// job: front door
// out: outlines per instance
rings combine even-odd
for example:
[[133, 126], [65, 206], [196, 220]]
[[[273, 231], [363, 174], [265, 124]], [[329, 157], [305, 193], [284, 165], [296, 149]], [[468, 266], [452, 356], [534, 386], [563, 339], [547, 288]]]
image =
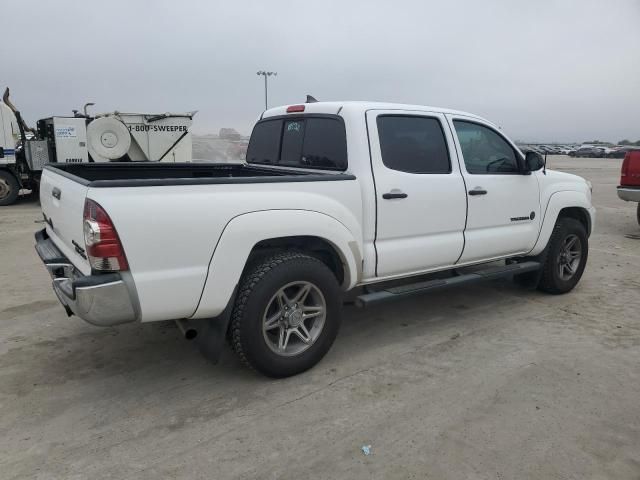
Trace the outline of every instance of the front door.
[[466, 199], [464, 183], [456, 160], [453, 139], [445, 117], [439, 113], [389, 110], [368, 111], [367, 116], [376, 194], [377, 214], [376, 245], [378, 278], [410, 274], [454, 265], [461, 254], [464, 242], [463, 233], [466, 215]]
[[459, 263], [466, 263], [528, 252], [534, 246], [539, 232], [540, 214], [539, 186], [536, 172], [526, 174], [522, 173], [522, 156], [510, 142], [493, 127], [475, 119], [459, 116], [448, 116], [456, 133], [456, 143], [461, 156], [461, 165], [468, 195], [468, 215], [465, 233], [465, 248]]

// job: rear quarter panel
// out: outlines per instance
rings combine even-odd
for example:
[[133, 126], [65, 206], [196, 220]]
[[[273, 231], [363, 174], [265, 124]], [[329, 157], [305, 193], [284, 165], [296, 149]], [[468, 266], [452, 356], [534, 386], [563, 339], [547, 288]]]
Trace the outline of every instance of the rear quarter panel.
[[[233, 218], [252, 212], [260, 211], [300, 209], [319, 212], [336, 220], [352, 233], [360, 249], [362, 242], [361, 225], [362, 205], [358, 180], [283, 183], [173, 186], [112, 188], [90, 188], [87, 196], [102, 205], [111, 217], [122, 241], [140, 302], [142, 322], [193, 317], [201, 298], [214, 250], [225, 227]], [[248, 252], [238, 250], [232, 245], [221, 254], [233, 259], [235, 272], [242, 271]], [[240, 278], [222, 277], [217, 276], [216, 281], [233, 288]], [[220, 311], [225, 307], [227, 298], [221, 308], [218, 299], [208, 312]]]

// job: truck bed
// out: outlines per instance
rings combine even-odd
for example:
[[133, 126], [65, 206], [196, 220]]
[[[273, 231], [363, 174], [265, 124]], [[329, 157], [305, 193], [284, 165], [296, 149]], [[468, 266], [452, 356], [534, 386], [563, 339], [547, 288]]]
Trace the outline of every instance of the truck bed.
[[351, 180], [355, 179], [354, 175], [341, 173], [312, 172], [296, 169], [273, 168], [248, 164], [210, 163], [133, 163], [114, 163], [57, 164], [50, 164], [44, 167], [83, 185], [94, 188], [179, 185], [246, 183], [302, 182], [319, 181]]

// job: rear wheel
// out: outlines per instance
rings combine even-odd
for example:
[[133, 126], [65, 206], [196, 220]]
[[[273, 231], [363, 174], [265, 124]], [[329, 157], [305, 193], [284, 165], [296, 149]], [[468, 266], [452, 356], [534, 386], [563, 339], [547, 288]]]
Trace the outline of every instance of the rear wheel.
[[637, 221], [640, 226], [640, 203], [638, 203], [637, 208]]
[[4, 206], [9, 205], [13, 203], [17, 200], [19, 193], [19, 185], [17, 180], [14, 175], [10, 172], [5, 170], [0, 170], [0, 206]]
[[242, 280], [231, 318], [230, 335], [234, 350], [246, 365], [268, 376], [275, 377], [286, 377], [305, 371], [320, 361], [330, 348], [337, 334], [340, 325], [341, 303], [342, 293], [334, 275], [324, 263], [317, 259], [302, 253], [293, 252], [276, 254], [263, 260], [248, 270]]
[[547, 248], [546, 258], [538, 288], [543, 291], [554, 294], [560, 294], [569, 292], [577, 285], [583, 273], [588, 257], [588, 240], [585, 227], [577, 220], [573, 218], [562, 217], [557, 220]]

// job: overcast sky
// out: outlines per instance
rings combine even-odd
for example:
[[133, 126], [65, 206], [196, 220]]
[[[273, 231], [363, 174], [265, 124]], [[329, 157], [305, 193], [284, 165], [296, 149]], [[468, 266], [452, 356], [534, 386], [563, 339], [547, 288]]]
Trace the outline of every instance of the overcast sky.
[[0, 44], [0, 82], [11, 87], [13, 100], [31, 125], [44, 116], [65, 114], [89, 101], [96, 102], [95, 112], [113, 110], [154, 112], [200, 110], [194, 121], [194, 131], [207, 134], [227, 125], [247, 134], [263, 108], [263, 81], [255, 73], [263, 68], [279, 72], [270, 83], [270, 106], [300, 102], [308, 92], [321, 100], [379, 100], [456, 108], [480, 114], [500, 125], [512, 138], [530, 141], [640, 140], [640, 0], [434, 1], [328, 1], [260, 1], [44, 0], [2, 2], [3, 40]]

